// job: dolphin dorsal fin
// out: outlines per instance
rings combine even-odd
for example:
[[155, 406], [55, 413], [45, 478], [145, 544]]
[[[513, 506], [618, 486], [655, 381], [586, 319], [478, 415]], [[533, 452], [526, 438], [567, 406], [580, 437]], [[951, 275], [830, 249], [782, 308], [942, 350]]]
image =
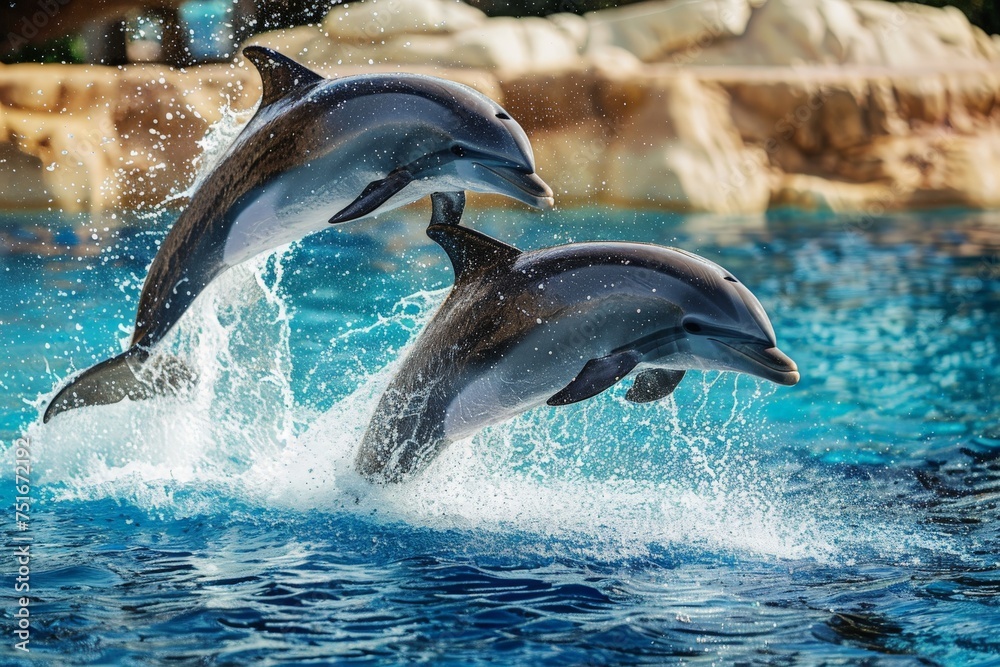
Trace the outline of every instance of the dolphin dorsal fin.
[[311, 85], [324, 80], [322, 76], [291, 59], [271, 49], [260, 46], [252, 45], [244, 48], [242, 53], [256, 68], [261, 76], [263, 91], [261, 106], [266, 106], [284, 97], [294, 91]]
[[454, 268], [456, 285], [465, 277], [470, 276], [492, 267], [512, 264], [521, 253], [517, 248], [469, 228], [451, 224], [432, 224], [427, 229], [427, 235], [445, 250], [452, 262]]

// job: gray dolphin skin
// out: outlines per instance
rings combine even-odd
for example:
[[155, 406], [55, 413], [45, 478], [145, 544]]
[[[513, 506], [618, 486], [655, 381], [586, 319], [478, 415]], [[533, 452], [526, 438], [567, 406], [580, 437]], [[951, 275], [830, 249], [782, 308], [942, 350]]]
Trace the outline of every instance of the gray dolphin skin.
[[171, 391], [189, 381], [194, 374], [178, 360], [158, 355], [148, 364], [152, 347], [169, 331], [208, 284], [228, 268], [335, 223], [377, 216], [432, 194], [435, 209], [449, 210], [457, 222], [464, 204], [464, 190], [505, 195], [537, 208], [551, 208], [554, 193], [535, 173], [533, 152], [524, 131], [499, 105], [470, 87], [435, 77], [401, 73], [362, 75], [330, 80], [267, 48], [251, 46], [242, 51], [260, 72], [264, 91], [259, 109], [197, 191], [164, 240], [150, 268], [140, 298], [134, 334], [127, 351], [80, 374], [58, 393], [44, 413], [44, 422], [69, 408], [118, 402], [127, 397], [135, 400]]
[[647, 244], [620, 242], [578, 243], [525, 252], [467, 228], [433, 223], [426, 233], [447, 251], [455, 269], [455, 284], [448, 297], [426, 327], [381, 398], [354, 462], [359, 473], [375, 483], [400, 482], [421, 471], [448, 444], [540, 405], [567, 405], [593, 397], [630, 375], [636, 376], [625, 398], [639, 404], [669, 396], [688, 369], [717, 369], [746, 373], [787, 386], [799, 381], [797, 365], [776, 347], [775, 333], [761, 304], [747, 288], [718, 264], [682, 250]]

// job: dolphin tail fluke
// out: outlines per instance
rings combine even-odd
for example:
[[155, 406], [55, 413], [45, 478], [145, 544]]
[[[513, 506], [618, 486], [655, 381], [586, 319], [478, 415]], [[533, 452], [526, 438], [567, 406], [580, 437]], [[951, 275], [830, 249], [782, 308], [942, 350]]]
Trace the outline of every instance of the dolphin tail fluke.
[[43, 420], [46, 424], [57, 414], [79, 407], [117, 403], [126, 398], [133, 400], [143, 400], [158, 395], [172, 394], [193, 382], [195, 374], [183, 361], [176, 357], [160, 355], [147, 362], [148, 354], [139, 348], [133, 347], [119, 355], [100, 363], [77, 376], [56, 395], [45, 411]]

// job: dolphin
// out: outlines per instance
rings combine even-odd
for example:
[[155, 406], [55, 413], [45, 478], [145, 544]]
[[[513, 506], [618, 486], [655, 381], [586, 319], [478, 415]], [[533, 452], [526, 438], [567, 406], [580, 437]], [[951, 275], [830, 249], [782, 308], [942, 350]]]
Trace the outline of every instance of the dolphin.
[[551, 208], [554, 193], [536, 174], [532, 148], [522, 128], [498, 104], [468, 86], [435, 77], [404, 73], [376, 74], [327, 79], [275, 51], [251, 45], [242, 51], [260, 72], [264, 91], [259, 109], [200, 186], [164, 240], [151, 265], [140, 298], [134, 332], [128, 350], [79, 374], [55, 396], [44, 413], [43, 420], [75, 407], [113, 403], [128, 397], [135, 400], [178, 389], [195, 375], [180, 360], [158, 355], [148, 364], [153, 349], [210, 282], [229, 267], [333, 224], [373, 217], [431, 195], [436, 209], [448, 210], [456, 223], [464, 205], [464, 190], [505, 195], [537, 208]]
[[670, 395], [689, 369], [718, 369], [745, 373], [785, 385], [795, 385], [800, 378], [796, 364], [777, 348], [774, 330], [761, 304], [750, 290], [721, 266], [684, 250], [642, 243], [618, 242], [577, 243], [525, 252], [480, 233], [436, 220], [426, 231], [448, 253], [455, 271], [454, 287], [425, 328], [380, 399], [356, 456], [355, 469], [375, 483], [400, 482], [424, 469], [448, 444], [543, 404], [560, 407], [594, 397], [630, 375], [636, 376], [625, 398], [643, 404]]

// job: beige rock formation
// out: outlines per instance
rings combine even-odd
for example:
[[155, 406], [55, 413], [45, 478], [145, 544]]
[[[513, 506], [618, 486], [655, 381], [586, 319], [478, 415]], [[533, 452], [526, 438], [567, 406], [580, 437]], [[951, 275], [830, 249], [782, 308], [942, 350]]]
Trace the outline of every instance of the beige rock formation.
[[952, 7], [940, 9], [909, 3], [892, 4], [878, 0], [768, 0], [755, 11], [753, 20], [738, 38], [713, 40], [697, 53], [697, 65], [730, 65], [789, 66], [813, 64], [898, 67], [907, 68], [953, 66], [991, 61], [1000, 64], [1000, 48], [994, 40], [968, 22], [964, 14]]
[[741, 35], [745, 32], [753, 9], [763, 4], [765, 0], [710, 0], [706, 2], [645, 2], [587, 14], [585, 18], [589, 29], [588, 48], [596, 55], [603, 48], [610, 46], [620, 48], [647, 62], [660, 60], [670, 54]]
[[226, 106], [239, 110], [252, 106], [260, 84], [251, 73], [228, 66], [215, 66], [182, 74], [160, 66], [134, 66], [119, 72], [116, 68], [51, 65], [0, 66], [0, 209], [58, 208], [68, 211], [131, 208], [161, 202], [178, 184], [191, 180], [193, 159], [200, 153], [198, 142], [210, 125], [220, 119]]
[[593, 65], [624, 54], [644, 63], [667, 62], [680, 65], [800, 66], [817, 64], [901, 67], [905, 68], [991, 62], [1000, 64], [1000, 43], [969, 23], [959, 9], [870, 0], [654, 0], [578, 16], [560, 13], [543, 19], [489, 18], [477, 10], [452, 0], [368, 0], [335, 7], [321, 26], [297, 28], [263, 37], [270, 44], [311, 62], [361, 66], [374, 63], [484, 68], [509, 76]]
[[[558, 203], [606, 202], [725, 213], [765, 210], [770, 196], [770, 176], [762, 150], [745, 144], [729, 118], [729, 98], [720, 85], [702, 83], [692, 73], [671, 70], [641, 81], [611, 73], [534, 75], [503, 84], [507, 110], [522, 121], [533, 143], [540, 170], [555, 189]], [[547, 164], [572, 166], [556, 170], [546, 169]]]
[[[480, 13], [481, 21], [467, 15], [460, 19], [434, 21], [427, 5], [450, 7], [457, 4], [441, 0], [378, 0], [373, 6], [386, 9], [357, 16], [354, 3], [347, 9], [339, 8], [332, 11], [322, 26], [305, 26], [257, 36], [251, 42], [278, 49], [314, 66], [357, 66], [404, 65], [409, 67], [466, 68], [486, 69], [502, 76], [560, 69], [579, 69], [588, 31], [586, 20], [576, 15], [562, 14], [546, 18], [487, 18]], [[419, 25], [430, 25], [430, 30], [422, 30]], [[479, 12], [470, 7], [462, 6], [473, 12]], [[442, 8], [436, 14], [446, 14]]]
[[[259, 35], [255, 41], [302, 60], [331, 77], [380, 70], [422, 71], [469, 84], [503, 103], [522, 124], [532, 139], [540, 173], [554, 186], [559, 204], [604, 202], [696, 212], [753, 213], [777, 206], [877, 213], [916, 206], [1000, 207], [1000, 46], [954, 11], [868, 0], [676, 0], [643, 3], [581, 16], [562, 14], [542, 19], [491, 18], [454, 0], [367, 0], [335, 8], [321, 25]], [[210, 65], [179, 72], [157, 67], [0, 66], [0, 208], [53, 208], [93, 210], [155, 205], [190, 182], [199, 139], [226, 107], [240, 112], [252, 108], [260, 94], [256, 72], [244, 65]]]

